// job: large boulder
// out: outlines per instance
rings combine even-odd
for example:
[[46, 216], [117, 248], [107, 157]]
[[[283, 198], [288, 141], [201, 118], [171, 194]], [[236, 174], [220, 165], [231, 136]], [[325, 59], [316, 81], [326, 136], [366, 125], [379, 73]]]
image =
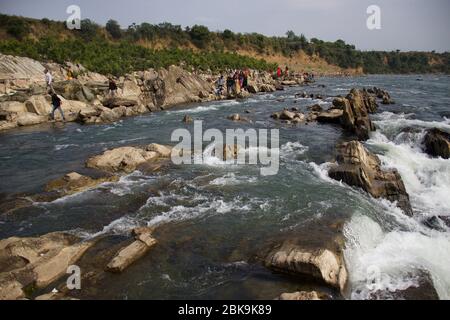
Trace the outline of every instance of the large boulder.
[[93, 168], [108, 172], [118, 172], [122, 171], [128, 173], [136, 170], [138, 166], [163, 158], [167, 160], [171, 153], [171, 147], [153, 144], [145, 148], [133, 147], [122, 147], [106, 151], [102, 154], [91, 158], [87, 161], [86, 166], [90, 168]]
[[435, 128], [433, 129], [427, 130], [426, 134], [424, 138], [423, 143], [425, 148], [425, 152], [434, 157], [441, 157], [445, 159], [450, 159], [450, 134], [441, 130]]
[[38, 288], [44, 288], [66, 274], [68, 267], [76, 263], [86, 251], [89, 248], [93, 245], [93, 242], [81, 242], [76, 236], [64, 233], [50, 233], [40, 237], [26, 238], [20, 238], [14, 237], [6, 239], [0, 241], [0, 299], [17, 299], [24, 298], [26, 289], [31, 287]]
[[43, 123], [48, 121], [48, 116], [44, 116], [38, 115], [34, 113], [27, 112], [19, 115], [18, 114], [17, 120], [17, 124], [20, 126], [26, 126], [38, 124]]
[[321, 111], [318, 115], [317, 113], [316, 119], [318, 122], [327, 123], [335, 123], [339, 124], [341, 122], [341, 118], [343, 114], [343, 110], [335, 109], [330, 109], [330, 110], [322, 112]]
[[28, 112], [28, 110], [25, 105], [24, 103], [16, 101], [6, 101], [4, 102], [0, 102], [0, 111], [11, 112], [17, 113], [21, 113]]
[[381, 162], [378, 157], [370, 152], [358, 141], [350, 141], [350, 142], [339, 144], [337, 148], [336, 164], [331, 167], [328, 173], [331, 178], [345, 183], [349, 185], [361, 188], [376, 198], [384, 198], [396, 203], [407, 215], [412, 216], [413, 212], [410, 204], [409, 197], [401, 177], [397, 170], [393, 169], [384, 171], [381, 167]]
[[49, 115], [52, 110], [51, 104], [45, 95], [34, 95], [29, 98], [25, 103], [28, 112], [33, 113], [40, 115]]
[[370, 131], [375, 131], [375, 127], [369, 117], [369, 113], [376, 112], [378, 106], [377, 105], [375, 99], [365, 91], [356, 89], [352, 89], [346, 98], [338, 98], [333, 101], [334, 108], [342, 109], [343, 113], [341, 119], [341, 123], [344, 129], [356, 135], [359, 140], [368, 140]]
[[315, 248], [307, 246], [303, 246], [299, 243], [288, 240], [283, 243], [280, 248], [278, 248], [269, 253], [265, 260], [265, 266], [277, 272], [285, 273], [294, 276], [304, 276], [312, 278], [325, 283], [337, 289], [341, 292], [344, 292], [348, 279], [348, 275], [342, 251], [338, 252], [325, 248]]
[[137, 99], [132, 99], [121, 97], [110, 97], [103, 100], [102, 103], [104, 106], [112, 109], [118, 107], [123, 106], [130, 107], [135, 106], [139, 103]]

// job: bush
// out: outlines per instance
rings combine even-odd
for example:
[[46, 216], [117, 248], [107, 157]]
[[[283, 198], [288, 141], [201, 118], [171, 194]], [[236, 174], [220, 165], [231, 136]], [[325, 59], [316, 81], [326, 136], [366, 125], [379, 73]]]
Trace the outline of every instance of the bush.
[[106, 27], [105, 27], [108, 33], [115, 39], [120, 39], [122, 36], [122, 32], [120, 26], [117, 21], [111, 19], [106, 23]]

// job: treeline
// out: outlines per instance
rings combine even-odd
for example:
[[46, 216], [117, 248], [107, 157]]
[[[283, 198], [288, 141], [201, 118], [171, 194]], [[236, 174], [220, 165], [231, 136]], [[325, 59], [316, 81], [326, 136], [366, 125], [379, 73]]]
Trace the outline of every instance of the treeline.
[[[183, 28], [179, 25], [174, 25], [170, 23], [152, 24], [147, 23], [133, 24], [124, 29], [114, 20], [109, 20], [104, 28], [89, 19], [81, 20], [81, 29], [73, 32], [66, 31], [66, 37], [80, 39], [87, 42], [92, 42], [92, 46], [97, 49], [99, 45], [106, 45], [109, 51], [115, 52], [124, 46], [133, 45], [130, 54], [134, 57], [143, 54], [134, 45], [139, 46], [143, 43], [150, 46], [161, 43], [169, 50], [157, 51], [151, 51], [152, 56], [148, 61], [165, 61], [172, 60], [176, 57], [187, 56], [186, 63], [198, 67], [219, 68], [224, 65], [230, 66], [248, 62], [242, 56], [234, 55], [229, 55], [223, 52], [234, 52], [240, 50], [251, 51], [261, 55], [281, 54], [287, 57], [294, 55], [302, 51], [311, 56], [319, 56], [331, 64], [345, 69], [350, 68], [354, 69], [361, 68], [367, 73], [420, 73], [437, 72], [450, 73], [450, 53], [420, 52], [399, 52], [361, 51], [341, 40], [333, 42], [327, 42], [314, 38], [309, 40], [303, 35], [297, 35], [292, 31], [288, 31], [285, 37], [269, 37], [256, 33], [244, 34], [225, 30], [221, 32], [212, 32], [207, 27], [199, 25]], [[53, 30], [61, 30], [64, 26], [63, 22], [51, 21], [47, 19], [38, 20], [0, 15], [0, 27], [4, 28], [10, 36], [22, 42], [33, 30], [32, 25], [39, 23], [45, 26], [47, 34]], [[252, 65], [261, 68], [273, 67], [261, 61], [252, 61]], [[203, 51], [208, 53], [199, 55], [185, 49], [196, 47], [196, 52]], [[126, 52], [122, 52], [121, 58], [131, 64]], [[170, 54], [169, 49], [175, 49], [175, 54]], [[138, 65], [145, 63], [141, 60]], [[85, 47], [91, 47], [87, 43]]]

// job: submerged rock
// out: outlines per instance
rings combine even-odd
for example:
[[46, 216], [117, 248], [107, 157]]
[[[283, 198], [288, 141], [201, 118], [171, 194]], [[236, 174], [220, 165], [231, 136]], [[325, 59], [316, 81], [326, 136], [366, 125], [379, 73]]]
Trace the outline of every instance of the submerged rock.
[[410, 204], [408, 192], [407, 193], [401, 177], [397, 170], [393, 169], [389, 170], [381, 170], [381, 162], [377, 156], [371, 153], [358, 141], [350, 141], [350, 142], [339, 144], [337, 148], [336, 164], [331, 167], [328, 173], [331, 178], [340, 181], [342, 181], [349, 185], [359, 187], [376, 198], [384, 198], [396, 203], [407, 215], [412, 216], [413, 212]]
[[194, 121], [192, 117], [188, 115], [185, 115], [182, 121], [182, 122], [187, 123], [192, 123]]
[[73, 194], [84, 191], [88, 189], [93, 188], [104, 182], [110, 182], [117, 181], [119, 178], [116, 176], [109, 176], [96, 179], [86, 176], [81, 175], [75, 172], [67, 174], [61, 178], [51, 181], [45, 186], [45, 192], [56, 192], [59, 198], [60, 197]]
[[441, 130], [435, 128], [427, 131], [423, 143], [425, 147], [425, 152], [430, 155], [434, 157], [441, 157], [445, 159], [450, 159], [450, 134]]

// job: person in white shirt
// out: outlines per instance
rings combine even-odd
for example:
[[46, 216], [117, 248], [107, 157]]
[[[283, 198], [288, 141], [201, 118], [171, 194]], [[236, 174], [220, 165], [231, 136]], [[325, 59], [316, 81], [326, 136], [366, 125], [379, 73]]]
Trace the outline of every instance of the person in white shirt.
[[45, 75], [46, 89], [50, 88], [52, 92], [54, 92], [53, 85], [53, 78], [49, 70], [47, 69], [44, 70]]

